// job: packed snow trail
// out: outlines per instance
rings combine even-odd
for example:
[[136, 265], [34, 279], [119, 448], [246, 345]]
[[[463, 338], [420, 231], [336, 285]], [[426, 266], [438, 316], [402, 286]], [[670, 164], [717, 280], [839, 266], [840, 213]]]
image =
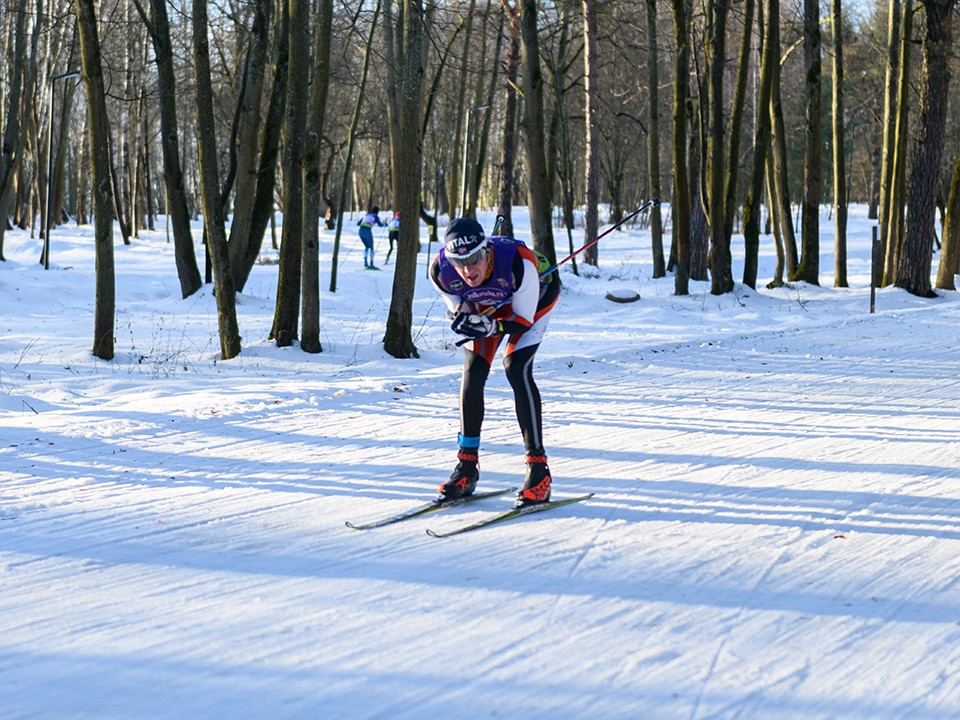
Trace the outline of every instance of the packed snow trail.
[[[955, 368], [960, 305], [954, 292], [929, 302], [889, 288], [879, 293], [877, 315], [866, 314], [865, 262], [870, 236], [862, 223], [851, 235], [851, 291], [803, 286], [711, 296], [702, 282], [684, 299], [672, 295], [672, 278], [650, 280], [643, 232], [613, 233], [600, 251], [617, 273], [564, 278], [565, 289], [536, 366], [557, 498], [595, 492], [591, 500], [439, 542], [426, 536], [510, 507], [510, 496], [360, 533], [343, 525], [389, 515], [429, 498], [454, 463], [460, 359], [429, 286], [416, 289], [420, 361], [395, 361], [378, 346], [390, 291], [390, 273], [363, 273], [357, 253], [343, 268], [341, 293], [323, 299], [325, 352], [317, 357], [267, 344], [276, 266], [258, 266], [238, 303], [245, 349], [236, 361], [216, 361], [214, 298], [178, 299], [170, 248], [158, 235], [118, 249], [118, 359], [110, 364], [90, 358], [92, 229], [58, 230], [57, 268], [40, 270], [29, 237], [8, 231], [0, 310], [0, 717], [5, 719], [142, 718], [648, 718], [947, 719], [960, 715], [960, 385]], [[514, 485], [524, 469], [511, 392], [498, 366], [489, 379], [478, 492]], [[619, 306], [602, 299], [610, 282], [638, 284], [642, 301]]]

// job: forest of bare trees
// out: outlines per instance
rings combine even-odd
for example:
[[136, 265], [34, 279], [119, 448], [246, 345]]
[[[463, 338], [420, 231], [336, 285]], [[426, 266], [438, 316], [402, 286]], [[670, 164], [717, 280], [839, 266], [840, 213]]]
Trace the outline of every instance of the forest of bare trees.
[[[242, 352], [233, 295], [242, 289], [265, 241], [280, 245], [274, 341], [320, 353], [318, 228], [343, 232], [344, 214], [376, 205], [436, 227], [453, 217], [491, 208], [504, 216], [502, 231], [509, 233], [515, 212], [529, 212], [534, 247], [553, 259], [595, 237], [600, 222], [618, 220], [653, 196], [665, 201], [639, 217], [651, 229], [653, 273], [675, 275], [675, 293], [686, 294], [690, 280], [710, 280], [711, 293], [728, 293], [740, 282], [755, 288], [760, 243], [775, 244], [779, 266], [770, 283], [820, 282], [820, 213], [828, 207], [835, 228], [834, 285], [846, 287], [846, 204], [867, 203], [883, 244], [883, 281], [924, 297], [954, 286], [960, 259], [960, 123], [949, 109], [958, 88], [951, 75], [957, 0], [560, 0], [463, 0], [426, 4], [419, 0], [227, 0], [199, 5], [178, 0], [7, 0], [1, 5], [0, 166], [0, 261], [5, 231], [16, 226], [38, 237], [38, 261], [48, 227], [70, 222], [96, 226], [98, 268], [95, 355], [113, 357], [112, 237], [134, 244], [141, 229], [166, 230], [183, 298], [212, 280], [216, 289], [222, 358]], [[419, 228], [408, 221], [401, 228], [384, 348], [395, 357], [417, 356], [411, 333]], [[208, 261], [201, 268], [190, 222], [201, 218]], [[733, 275], [731, 243], [742, 234], [745, 260], [742, 278]], [[602, 247], [594, 245], [584, 262], [602, 263]], [[270, 232], [275, 212], [283, 215], [281, 238]]]

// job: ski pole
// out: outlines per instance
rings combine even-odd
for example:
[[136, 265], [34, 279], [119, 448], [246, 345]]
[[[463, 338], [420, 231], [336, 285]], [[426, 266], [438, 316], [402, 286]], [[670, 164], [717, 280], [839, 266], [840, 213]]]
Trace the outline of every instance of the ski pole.
[[[575, 257], [582, 252], [591, 247], [604, 237], [626, 223], [644, 210], [652, 206], [656, 207], [660, 205], [660, 198], [653, 198], [644, 204], [583, 246], [539, 275], [541, 280], [559, 268], [559, 266], [567, 262]], [[498, 304], [494, 309], [501, 307]], [[506, 300], [500, 303], [505, 304]]]
[[[653, 198], [644, 204], [599, 235], [565, 258], [543, 272], [538, 276], [541, 280], [547, 277], [562, 265], [593, 245], [610, 233], [623, 225], [647, 208], [659, 206], [661, 202], [659, 198]], [[512, 300], [512, 295], [506, 298], [495, 305], [485, 309], [480, 315], [490, 315], [503, 306]], [[460, 346], [473, 340], [472, 338], [464, 338], [455, 344]]]

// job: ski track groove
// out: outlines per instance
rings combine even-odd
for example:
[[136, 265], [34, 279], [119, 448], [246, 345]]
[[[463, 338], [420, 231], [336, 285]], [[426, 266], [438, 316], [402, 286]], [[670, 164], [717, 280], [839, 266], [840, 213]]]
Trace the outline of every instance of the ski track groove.
[[771, 561], [756, 582], [752, 586], [750, 591], [733, 614], [712, 656], [700, 688], [694, 701], [689, 716], [690, 720], [697, 720], [702, 705], [706, 694], [718, 667], [720, 658], [734, 633], [738, 631], [742, 617], [751, 606], [750, 601], [794, 546], [805, 534], [806, 527], [795, 532], [792, 539], [784, 545], [775, 558]]

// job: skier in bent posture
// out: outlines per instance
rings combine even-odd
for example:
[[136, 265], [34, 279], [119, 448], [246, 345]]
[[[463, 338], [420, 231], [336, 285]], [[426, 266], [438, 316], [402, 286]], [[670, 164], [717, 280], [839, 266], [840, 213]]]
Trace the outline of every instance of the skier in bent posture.
[[448, 225], [444, 243], [431, 266], [430, 277], [443, 298], [453, 319], [451, 329], [466, 341], [460, 392], [460, 424], [458, 462], [449, 480], [437, 488], [443, 499], [456, 499], [472, 494], [479, 478], [478, 454], [484, 410], [484, 388], [496, 352], [506, 338], [503, 361], [506, 374], [514, 392], [516, 411], [523, 438], [526, 455], [525, 483], [517, 494], [517, 507], [549, 501], [552, 480], [542, 439], [541, 397], [533, 376], [533, 360], [545, 333], [550, 313], [559, 297], [559, 275], [555, 272], [541, 281], [538, 256], [520, 241], [502, 236], [487, 237], [479, 223], [471, 218], [458, 218]]

